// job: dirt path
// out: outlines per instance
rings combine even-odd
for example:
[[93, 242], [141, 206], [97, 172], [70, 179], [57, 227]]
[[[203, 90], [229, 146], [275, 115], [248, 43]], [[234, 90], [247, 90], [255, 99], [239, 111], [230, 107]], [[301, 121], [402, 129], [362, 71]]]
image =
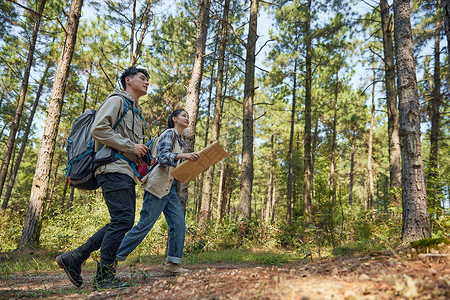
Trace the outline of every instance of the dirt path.
[[118, 277], [134, 281], [135, 287], [99, 292], [93, 292], [90, 286], [94, 273], [86, 271], [82, 273], [85, 282], [80, 289], [74, 288], [62, 272], [39, 274], [22, 274], [0, 281], [0, 299], [34, 299], [38, 298], [59, 299], [228, 299], [343, 299], [351, 300], [356, 299], [450, 299], [450, 261], [447, 257], [417, 256], [413, 258], [407, 253], [399, 254], [392, 252], [373, 255], [346, 257], [279, 267], [275, 266], [252, 266], [221, 264], [189, 266], [190, 271], [188, 275], [177, 277], [162, 277], [161, 265], [139, 265], [132, 274], [129, 267], [123, 266], [118, 267]]

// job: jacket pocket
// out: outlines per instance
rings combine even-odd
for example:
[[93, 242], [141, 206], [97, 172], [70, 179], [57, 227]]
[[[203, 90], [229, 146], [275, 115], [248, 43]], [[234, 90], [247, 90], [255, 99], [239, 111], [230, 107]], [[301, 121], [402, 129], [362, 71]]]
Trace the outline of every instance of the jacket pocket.
[[143, 133], [142, 126], [141, 122], [134, 122], [134, 131], [133, 128], [133, 121], [125, 120], [125, 129], [127, 132], [129, 137], [136, 143], [141, 143], [143, 138]]

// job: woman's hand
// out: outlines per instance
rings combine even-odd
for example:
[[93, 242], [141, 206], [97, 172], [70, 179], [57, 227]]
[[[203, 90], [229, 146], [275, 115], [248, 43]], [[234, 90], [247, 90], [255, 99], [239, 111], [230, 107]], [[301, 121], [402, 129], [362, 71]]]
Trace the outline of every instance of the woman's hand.
[[176, 160], [183, 159], [194, 161], [198, 160], [200, 157], [201, 156], [197, 153], [193, 152], [189, 153], [180, 153], [176, 156]]

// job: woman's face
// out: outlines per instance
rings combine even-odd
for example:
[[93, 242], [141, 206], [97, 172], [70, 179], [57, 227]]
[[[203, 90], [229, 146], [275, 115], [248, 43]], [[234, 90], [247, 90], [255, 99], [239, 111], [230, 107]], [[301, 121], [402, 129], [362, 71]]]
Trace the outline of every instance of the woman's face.
[[189, 125], [189, 116], [187, 112], [185, 111], [183, 111], [175, 117], [173, 117], [174, 124], [177, 125], [177, 124], [182, 128], [184, 129], [188, 127]]

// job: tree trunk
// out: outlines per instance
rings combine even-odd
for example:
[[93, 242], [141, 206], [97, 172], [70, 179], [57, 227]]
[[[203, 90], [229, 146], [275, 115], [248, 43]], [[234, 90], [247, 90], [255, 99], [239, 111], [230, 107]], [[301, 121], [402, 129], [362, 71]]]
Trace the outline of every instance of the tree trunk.
[[388, 131], [389, 147], [390, 179], [390, 202], [396, 206], [400, 206], [401, 202], [400, 192], [401, 184], [401, 172], [400, 149], [398, 127], [398, 119], [397, 94], [395, 84], [394, 48], [392, 38], [392, 23], [391, 16], [389, 12], [388, 0], [380, 0], [381, 16], [383, 36], [384, 61], [385, 69], [385, 83], [388, 117]]
[[[184, 152], [194, 152], [195, 136], [195, 132], [197, 120], [199, 105], [200, 86], [203, 72], [204, 53], [205, 51], [207, 34], [209, 23], [209, 16], [210, 0], [200, 0], [200, 9], [199, 18], [196, 24], [196, 31], [197, 33], [195, 58], [191, 77], [188, 83], [186, 94], [185, 110], [188, 112], [190, 121], [189, 126], [184, 132], [185, 141]], [[188, 198], [188, 191], [189, 183], [185, 184], [180, 184], [180, 199], [183, 210], [186, 210]]]
[[69, 180], [67, 177], [64, 184], [63, 195], [61, 201], [61, 208], [64, 209], [65, 207], [65, 202], [67, 190], [69, 184]]
[[310, 37], [311, 33], [311, 18], [310, 14], [311, 6], [311, 0], [308, 0], [307, 4], [306, 27], [306, 34], [308, 37], [306, 41], [306, 58], [305, 63], [306, 63], [305, 86], [305, 121], [304, 144], [304, 185], [303, 198], [305, 210], [309, 211], [311, 207], [312, 203], [311, 195], [312, 191], [312, 173], [311, 150], [311, 100], [312, 70], [312, 59], [311, 44], [312, 42]]
[[[430, 116], [431, 122], [430, 147], [429, 162], [429, 166], [427, 187], [428, 195], [431, 205], [435, 208], [440, 207], [439, 198], [441, 188], [439, 182], [439, 150], [440, 128], [440, 121], [441, 117], [440, 114], [441, 98], [440, 59], [440, 43], [441, 21], [439, 20], [436, 24], [434, 51], [434, 73], [433, 77], [434, 81], [433, 92], [430, 105], [431, 107], [431, 112]], [[437, 9], [437, 14], [439, 14], [439, 3]]]
[[297, 78], [297, 58], [295, 58], [294, 65], [293, 79], [292, 100], [290, 132], [289, 146], [288, 159], [288, 172], [287, 191], [287, 195], [286, 199], [287, 201], [286, 206], [287, 204], [287, 210], [286, 223], [291, 225], [291, 216], [292, 200], [293, 178], [293, 149], [294, 131], [296, 108], [296, 100]]
[[265, 214], [265, 224], [268, 225], [270, 221], [270, 216], [273, 215], [273, 203], [274, 199], [272, 197], [273, 190], [274, 184], [274, 169], [275, 159], [274, 140], [274, 136], [272, 133], [271, 138], [271, 153], [269, 169], [268, 191], [267, 192], [267, 202]]
[[[59, 167], [62, 159], [63, 153], [64, 152], [60, 152], [56, 160], [56, 164], [54, 164], [54, 168], [55, 168], [53, 175], [51, 179], [51, 186], [49, 190], [48, 197], [46, 197], [46, 200], [45, 211], [48, 212], [52, 201], [56, 184], [58, 176], [59, 171]], [[62, 147], [65, 148], [65, 145]]]
[[[441, 0], [442, 11], [443, 17], [444, 15], [445, 32], [447, 39], [447, 50], [449, 58], [450, 56], [450, 0]], [[449, 65], [449, 70], [450, 68], [450, 63]]]
[[354, 176], [354, 170], [355, 162], [354, 164], [355, 158], [355, 142], [356, 138], [354, 133], [352, 136], [351, 156], [350, 166], [350, 170], [349, 197], [349, 204], [350, 206], [353, 205], [353, 194]]
[[221, 162], [221, 167], [219, 183], [219, 187], [217, 199], [216, 223], [216, 226], [220, 223], [223, 217], [224, 209], [224, 203], [225, 203], [223, 195], [225, 180], [224, 181], [225, 171], [225, 164], [223, 160]]
[[[130, 66], [135, 66], [137, 63], [141, 55], [141, 50], [148, 27], [151, 20], [150, 16], [150, 12], [151, 6], [154, 2], [150, 1], [146, 1], [146, 6], [142, 14], [138, 18], [136, 15], [136, 0], [132, 0], [134, 1], [133, 6], [133, 17], [131, 33], [130, 38], [131, 38], [130, 43]], [[136, 26], [137, 18], [144, 20], [140, 27], [142, 27], [139, 38], [136, 43], [136, 47], [134, 47], [135, 42], [134, 41], [134, 35], [137, 34], [135, 30]]]
[[[216, 84], [216, 92], [213, 121], [211, 131], [211, 137], [210, 144], [218, 140], [220, 133], [222, 111], [224, 67], [225, 61], [225, 53], [227, 41], [228, 27], [228, 19], [230, 0], [225, 0], [223, 10], [221, 34], [219, 50]], [[213, 164], [206, 172], [205, 177], [204, 188], [202, 198], [202, 203], [211, 203], [213, 178], [215, 167]], [[199, 226], [202, 227], [205, 223], [205, 214], [201, 209], [199, 219]]]
[[10, 128], [10, 134], [6, 146], [0, 171], [0, 196], [1, 196], [6, 178], [12, 152], [14, 148], [15, 140], [17, 132], [19, 128], [20, 119], [22, 114], [27, 92], [30, 73], [32, 67], [37, 37], [39, 31], [40, 23], [46, 0], [40, 0], [38, 11], [35, 15], [35, 20], [32, 34], [31, 38], [24, 72], [22, 82], [21, 89], [14, 118], [12, 124]]
[[[198, 200], [196, 201], [200, 203], [200, 209], [198, 213], [198, 220], [200, 229], [204, 227], [210, 219], [211, 213], [211, 205], [212, 203], [211, 198], [213, 182], [213, 174], [212, 174], [208, 174], [210, 169], [214, 167], [214, 164], [206, 173], [202, 173], [201, 175], [199, 184], [200, 188], [198, 193], [196, 193]], [[206, 120], [205, 131], [204, 147], [208, 147], [208, 142], [210, 127], [210, 117], [212, 98], [212, 93], [214, 82], [214, 70], [215, 54], [214, 56], [211, 71], [209, 90], [208, 104]], [[207, 176], [211, 175], [211, 177]], [[213, 52], [216, 53], [216, 51]]]
[[402, 206], [403, 210], [402, 221], [402, 239], [404, 243], [430, 237], [431, 233], [427, 205], [426, 190], [422, 159], [420, 136], [420, 116], [419, 99], [417, 85], [412, 34], [410, 19], [410, 0], [394, 0], [394, 35], [396, 46], [396, 52], [397, 78], [399, 98], [399, 131], [401, 152], [402, 170]]
[[84, 113], [86, 109], [87, 105], [87, 101], [89, 89], [91, 77], [92, 77], [93, 65], [92, 63], [90, 66], [87, 80], [84, 94], [83, 101], [82, 113]]
[[25, 217], [23, 230], [21, 238], [18, 244], [18, 249], [31, 248], [39, 246], [40, 229], [43, 204], [47, 194], [50, 173], [61, 112], [67, 78], [76, 40], [79, 21], [83, 0], [73, 0], [69, 14], [65, 30], [66, 34], [56, 73], [51, 96], [47, 111], [47, 119], [41, 144], [31, 190], [30, 199]]
[[375, 88], [376, 78], [374, 62], [374, 56], [373, 54], [372, 61], [373, 64], [372, 93], [371, 119], [369, 132], [368, 151], [367, 167], [369, 184], [369, 205], [370, 209], [374, 209], [374, 191], [373, 170], [372, 166], [373, 144], [373, 130], [375, 119]]
[[[336, 74], [335, 91], [334, 103], [333, 110], [334, 108], [333, 125], [332, 130], [331, 151], [330, 174], [329, 179], [330, 191], [330, 195], [329, 200], [331, 205], [331, 209], [333, 208], [333, 204], [335, 200], [336, 191], [335, 190], [335, 180], [336, 156], [335, 151], [336, 153], [337, 122], [338, 100], [339, 86], [338, 88], [339, 83], [338, 70]], [[333, 214], [330, 214], [332, 219]]]
[[244, 89], [243, 116], [243, 134], [242, 157], [242, 161], [240, 187], [240, 200], [238, 208], [238, 212], [242, 215], [239, 217], [250, 220], [251, 216], [252, 189], [253, 181], [253, 120], [254, 87], [255, 75], [255, 55], [257, 36], [257, 26], [258, 8], [259, 0], [251, 0], [249, 28], [246, 49], [247, 52], [246, 57], [245, 84]]
[[19, 152], [18, 156], [15, 163], [14, 168], [9, 179], [5, 196], [4, 200], [2, 204], [2, 209], [6, 209], [13, 190], [14, 185], [16, 178], [25, 149], [27, 145], [29, 135], [33, 121], [35, 113], [37, 109], [44, 84], [48, 74], [48, 71], [53, 62], [48, 61], [45, 69], [41, 79], [39, 85], [35, 100], [29, 116], [21, 146]]

